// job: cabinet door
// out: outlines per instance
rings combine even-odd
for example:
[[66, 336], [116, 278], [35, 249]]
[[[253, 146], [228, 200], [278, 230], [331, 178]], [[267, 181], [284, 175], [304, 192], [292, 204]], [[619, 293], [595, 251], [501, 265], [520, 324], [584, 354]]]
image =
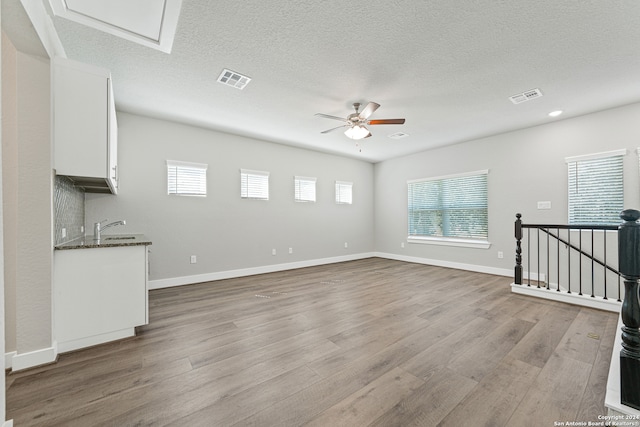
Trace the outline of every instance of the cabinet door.
[[62, 175], [101, 178], [109, 178], [108, 163], [108, 104], [109, 96], [108, 71], [73, 61], [56, 58], [53, 69], [54, 127], [54, 150], [55, 167], [57, 174]]
[[146, 246], [141, 246], [66, 250], [55, 251], [54, 292], [54, 313], [56, 337], [57, 343], [62, 343], [89, 338], [141, 325], [147, 323]]
[[108, 154], [109, 178], [108, 182], [113, 194], [117, 194], [119, 183], [119, 175], [117, 155], [117, 145], [118, 133], [116, 113], [114, 100], [112, 83], [111, 79], [108, 79], [109, 87], [109, 103], [108, 107], [109, 115], [109, 120], [108, 124], [109, 128], [108, 139]]

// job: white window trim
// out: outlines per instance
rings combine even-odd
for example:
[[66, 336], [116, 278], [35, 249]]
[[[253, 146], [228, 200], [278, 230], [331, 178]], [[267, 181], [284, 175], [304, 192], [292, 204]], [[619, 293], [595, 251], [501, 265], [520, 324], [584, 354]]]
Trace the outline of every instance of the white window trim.
[[461, 247], [481, 249], [489, 249], [492, 243], [487, 240], [482, 240], [464, 239], [452, 237], [417, 236], [407, 236], [407, 243], [423, 244], [444, 246]]
[[[294, 176], [294, 199], [296, 202], [305, 203], [315, 203], [317, 200], [317, 188], [315, 188], [317, 180], [317, 177]], [[314, 192], [313, 196], [314, 196], [313, 200], [302, 199], [298, 198], [296, 192], [296, 188], [297, 184], [299, 181], [312, 182], [314, 183]]]
[[469, 176], [482, 175], [480, 174], [489, 175], [489, 169], [484, 169], [482, 170], [455, 174], [445, 175], [434, 177], [425, 178], [409, 180], [408, 179], [407, 184], [420, 182], [424, 182], [440, 180], [456, 178], [464, 177]]
[[[408, 243], [458, 247], [474, 248], [479, 249], [489, 249], [492, 243], [487, 239], [467, 239], [455, 237], [425, 236], [407, 235], [407, 241]], [[440, 180], [485, 174], [485, 175], [489, 176], [489, 169], [485, 169], [476, 171], [454, 174], [419, 179], [407, 180], [407, 185], [411, 183], [423, 182]]]
[[341, 185], [346, 186], [350, 186], [351, 188], [351, 200], [350, 202], [346, 202], [338, 201], [337, 198], [338, 194], [336, 192], [335, 196], [334, 194], [335, 204], [342, 205], [352, 205], [353, 203], [353, 182], [344, 181], [336, 180], [334, 186], [334, 191], [336, 191], [336, 186]]
[[581, 161], [594, 160], [608, 157], [619, 156], [623, 156], [627, 155], [627, 149], [621, 149], [605, 152], [595, 153], [591, 154], [574, 156], [568, 157], [565, 158], [565, 163], [579, 162]]
[[259, 200], [268, 201], [270, 196], [269, 181], [270, 172], [266, 171], [262, 171], [246, 169], [240, 169], [240, 176], [242, 184], [242, 175], [245, 175], [263, 176], [267, 178], [267, 198], [261, 197], [257, 197], [243, 196], [242, 194], [243, 192], [242, 185], [241, 183], [240, 194], [241, 198], [247, 200]]
[[[203, 197], [207, 197], [207, 176], [208, 164], [206, 164], [191, 162], [171, 160], [166, 160], [167, 172], [167, 194], [170, 196], [182, 196]], [[177, 192], [171, 193], [169, 187], [169, 167], [179, 167], [197, 169], [204, 171], [204, 179], [205, 189], [203, 194], [193, 193], [181, 193]]]
[[[570, 163], [577, 163], [585, 161], [595, 160], [612, 157], [620, 156], [624, 158], [628, 153], [628, 149], [624, 148], [623, 149], [613, 150], [605, 152], [593, 153], [589, 154], [566, 157], [565, 162], [568, 168]], [[569, 195], [567, 195], [567, 223], [571, 225], [569, 214]], [[624, 184], [624, 159], [622, 160], [623, 168], [623, 186]], [[623, 192], [623, 200], [624, 198], [624, 190]]]
[[638, 155], [638, 160], [639, 170], [640, 172], [640, 148], [639, 146], [636, 150], [636, 151]]

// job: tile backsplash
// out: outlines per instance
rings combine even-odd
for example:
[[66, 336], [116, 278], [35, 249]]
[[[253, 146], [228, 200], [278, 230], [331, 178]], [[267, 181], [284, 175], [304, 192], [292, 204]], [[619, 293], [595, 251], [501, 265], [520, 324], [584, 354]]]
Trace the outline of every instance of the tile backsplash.
[[[66, 177], [56, 175], [54, 183], [54, 210], [55, 232], [55, 245], [59, 244], [81, 237], [85, 234], [83, 231], [85, 212], [84, 204], [85, 200], [85, 195], [84, 191], [75, 187], [70, 179]], [[66, 229], [66, 236], [62, 238], [62, 230]]]

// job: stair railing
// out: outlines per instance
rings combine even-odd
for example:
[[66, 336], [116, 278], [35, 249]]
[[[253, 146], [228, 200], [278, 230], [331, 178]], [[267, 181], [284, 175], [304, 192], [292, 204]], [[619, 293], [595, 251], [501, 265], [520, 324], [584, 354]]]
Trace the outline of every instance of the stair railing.
[[[549, 278], [550, 267], [550, 241], [555, 242], [558, 265], [557, 278], [560, 279], [560, 247], [564, 246], [567, 253], [576, 252], [580, 263], [578, 267], [581, 276], [583, 259], [591, 262], [591, 297], [595, 297], [595, 265], [603, 269], [605, 281], [608, 272], [618, 276], [618, 300], [620, 300], [620, 277], [624, 282], [624, 295], [621, 308], [622, 331], [621, 335], [622, 343], [620, 353], [620, 403], [640, 411], [640, 233], [640, 210], [627, 209], [621, 212], [620, 217], [624, 222], [619, 226], [579, 226], [523, 224], [521, 214], [516, 215], [515, 229], [516, 245], [516, 263], [514, 271], [514, 284], [523, 286], [526, 279], [526, 286], [532, 286], [532, 272], [530, 247], [532, 240], [539, 244], [536, 248], [537, 276], [534, 281], [539, 288], [541, 283], [548, 289], [552, 289]], [[607, 255], [607, 232], [615, 230], [617, 237], [617, 269], [608, 264]], [[603, 260], [595, 256], [594, 231], [602, 230]], [[540, 274], [540, 263], [546, 252], [547, 278]], [[527, 262], [523, 263], [522, 240], [527, 242]], [[592, 243], [583, 248], [583, 233], [585, 229]], [[571, 232], [578, 232], [578, 242], [571, 243]], [[546, 246], [539, 246], [541, 232], [547, 242]], [[566, 239], [560, 235], [560, 230], [568, 230]], [[572, 293], [570, 280], [566, 291]], [[533, 240], [531, 236], [531, 230], [537, 230]], [[578, 292], [582, 293], [582, 275]], [[555, 291], [561, 290], [559, 279]], [[603, 299], [607, 299], [605, 283]], [[571, 273], [571, 266], [567, 265], [567, 273]], [[527, 265], [526, 275], [523, 269], [523, 264]], [[567, 255], [568, 265], [572, 256]], [[523, 230], [527, 230], [526, 236]]]
[[[621, 301], [621, 277], [619, 271], [613, 264], [616, 260], [611, 254], [611, 246], [618, 246], [608, 240], [616, 240], [618, 225], [570, 225], [548, 224], [526, 224], [522, 222], [522, 215], [517, 213], [515, 223], [516, 253], [516, 263], [514, 271], [514, 284], [541, 287], [559, 292], [582, 294], [586, 293], [593, 298], [600, 297], [605, 300], [609, 299], [611, 291], [615, 294], [617, 301]], [[526, 261], [523, 263], [523, 240], [526, 244]], [[551, 283], [554, 277], [557, 283]]]

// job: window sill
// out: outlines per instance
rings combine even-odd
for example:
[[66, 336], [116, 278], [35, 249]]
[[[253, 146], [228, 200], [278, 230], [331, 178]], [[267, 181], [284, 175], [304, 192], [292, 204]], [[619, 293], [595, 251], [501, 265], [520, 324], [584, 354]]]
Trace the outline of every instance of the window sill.
[[434, 237], [418, 236], [408, 236], [407, 239], [408, 243], [426, 244], [447, 246], [462, 247], [482, 249], [488, 249], [491, 245], [490, 241], [455, 238]]

